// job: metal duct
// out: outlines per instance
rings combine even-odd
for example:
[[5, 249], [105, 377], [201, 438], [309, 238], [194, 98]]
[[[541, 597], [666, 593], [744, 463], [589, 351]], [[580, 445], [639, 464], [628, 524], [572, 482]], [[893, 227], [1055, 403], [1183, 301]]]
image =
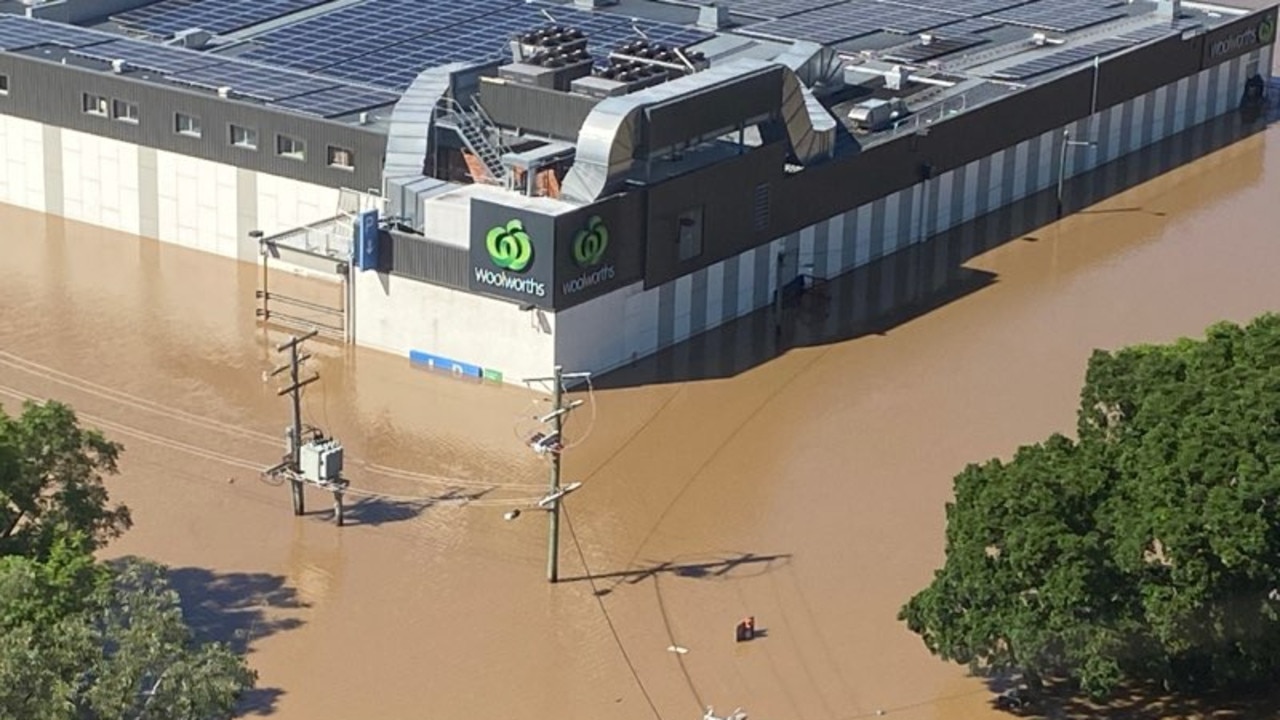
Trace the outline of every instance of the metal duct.
[[424, 184], [427, 178], [424, 169], [428, 154], [435, 109], [450, 89], [452, 74], [469, 66], [461, 62], [426, 70], [419, 75], [404, 93], [391, 112], [383, 173], [384, 194], [388, 201], [388, 214], [404, 218], [405, 223], [419, 231], [423, 226], [422, 199], [434, 188], [438, 193], [439, 180]]
[[670, 105], [683, 99], [723, 90], [728, 97], [736, 85], [755, 80], [761, 75], [782, 68], [778, 102], [779, 130], [790, 143], [793, 154], [804, 165], [831, 157], [835, 143], [837, 122], [806, 88], [793, 70], [779, 63], [742, 58], [629, 95], [604, 99], [590, 113], [579, 134], [574, 164], [567, 175], [562, 188], [562, 197], [576, 202], [589, 203], [617, 191], [637, 160], [637, 149], [643, 146], [647, 128], [643, 127], [644, 109], [659, 105]]

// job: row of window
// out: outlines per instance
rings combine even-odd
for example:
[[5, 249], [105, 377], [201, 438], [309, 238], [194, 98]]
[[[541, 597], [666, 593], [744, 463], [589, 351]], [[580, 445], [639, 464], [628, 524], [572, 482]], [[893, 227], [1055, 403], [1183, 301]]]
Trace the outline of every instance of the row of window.
[[[84, 92], [82, 110], [87, 114], [133, 124], [139, 123], [139, 109], [137, 103]], [[242, 125], [228, 124], [228, 143], [234, 147], [255, 151], [259, 149], [259, 135], [257, 129]], [[275, 137], [275, 151], [278, 156], [305, 162], [307, 150], [305, 140], [278, 133]], [[173, 130], [176, 134], [193, 138], [203, 138], [203, 128], [199, 117], [177, 111], [174, 116]], [[326, 162], [331, 167], [347, 170], [354, 170], [354, 152], [349, 149], [332, 145], [327, 145]], [[3, 82], [1, 92], [7, 92], [7, 82]]]

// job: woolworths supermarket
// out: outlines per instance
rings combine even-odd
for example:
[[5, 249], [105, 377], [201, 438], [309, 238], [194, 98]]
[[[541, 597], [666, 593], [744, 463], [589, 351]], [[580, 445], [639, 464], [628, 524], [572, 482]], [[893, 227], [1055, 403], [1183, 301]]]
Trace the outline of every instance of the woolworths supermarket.
[[0, 201], [239, 259], [305, 267], [342, 285], [345, 300], [334, 316], [334, 336], [492, 379], [546, 375], [554, 364], [599, 372], [619, 367], [773, 303], [776, 292], [834, 278], [1217, 118], [1231, 116], [1259, 100], [1270, 80], [1277, 8], [1253, 11], [1200, 3], [1134, 0], [723, 0], [717, 4], [652, 0], [284, 0], [0, 2]]

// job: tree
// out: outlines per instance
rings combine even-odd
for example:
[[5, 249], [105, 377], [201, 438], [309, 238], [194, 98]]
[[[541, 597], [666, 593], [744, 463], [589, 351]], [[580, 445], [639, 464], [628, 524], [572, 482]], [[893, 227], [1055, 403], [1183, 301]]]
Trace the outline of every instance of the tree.
[[945, 561], [930, 584], [905, 605], [899, 615], [933, 653], [981, 671], [1021, 671], [1034, 689], [1048, 675], [1073, 680], [1092, 695], [1103, 696], [1124, 680], [1158, 680], [1170, 687], [1199, 690], [1268, 681], [1280, 672], [1280, 315], [1264, 315], [1245, 327], [1225, 323], [1210, 327], [1205, 340], [1093, 353], [1078, 411], [1077, 441], [1056, 434], [1043, 443], [1019, 449], [1011, 461], [968, 466], [955, 480], [955, 501], [948, 504]]
[[95, 550], [132, 525], [127, 507], [109, 505], [103, 477], [117, 473], [116, 460], [123, 447], [107, 440], [97, 431], [81, 428], [73, 411], [67, 406], [56, 402], [38, 403], [26, 402], [20, 417], [10, 417], [0, 409], [0, 556], [16, 554], [32, 557], [44, 557], [59, 536], [67, 537], [69, 532], [85, 543], [85, 550]]
[[101, 475], [114, 473], [119, 448], [93, 431], [82, 429], [69, 409], [55, 403], [25, 406], [21, 418], [0, 417], [0, 474], [5, 494], [5, 554], [0, 556], [0, 717], [28, 720], [213, 720], [231, 717], [238, 697], [253, 685], [256, 676], [235, 653], [219, 643], [196, 643], [183, 617], [178, 594], [169, 587], [163, 567], [136, 557], [109, 563], [96, 561], [91, 552], [129, 525], [128, 510], [120, 506], [111, 508]]

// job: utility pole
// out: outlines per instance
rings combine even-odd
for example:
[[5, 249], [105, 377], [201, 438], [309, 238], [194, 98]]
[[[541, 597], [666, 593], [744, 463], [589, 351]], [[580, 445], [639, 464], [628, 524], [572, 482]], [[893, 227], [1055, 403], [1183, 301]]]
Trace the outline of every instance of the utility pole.
[[312, 354], [300, 352], [300, 344], [318, 335], [318, 328], [300, 336], [294, 336], [276, 348], [279, 353], [288, 353], [288, 362], [275, 368], [264, 376], [265, 380], [285, 372], [289, 373], [289, 385], [276, 391], [278, 396], [290, 395], [292, 423], [286, 430], [286, 447], [288, 452], [282, 462], [264, 471], [267, 476], [283, 476], [290, 484], [293, 512], [296, 517], [305, 514], [304, 484], [310, 483], [332, 492], [334, 496], [334, 510], [336, 523], [340, 526], [344, 523], [343, 493], [350, 483], [341, 478], [343, 451], [341, 445], [331, 440], [326, 440], [317, 429], [315, 438], [304, 445], [302, 436], [303, 430], [301, 414], [301, 389], [319, 380], [318, 373], [303, 379], [300, 372], [302, 363], [311, 358]]
[[529, 441], [531, 447], [540, 454], [550, 454], [550, 465], [548, 495], [537, 504], [549, 512], [549, 524], [547, 578], [550, 583], [558, 583], [558, 565], [560, 522], [560, 503], [564, 496], [580, 487], [582, 483], [575, 483], [565, 486], [561, 486], [561, 453], [564, 448], [563, 435], [564, 419], [567, 414], [582, 404], [580, 400], [565, 404], [563, 400], [565, 379], [589, 379], [590, 372], [564, 373], [562, 366], [556, 365], [552, 377], [528, 379], [526, 383], [539, 382], [552, 382], [552, 412], [538, 419], [544, 423], [551, 422], [549, 433], [535, 433]]

